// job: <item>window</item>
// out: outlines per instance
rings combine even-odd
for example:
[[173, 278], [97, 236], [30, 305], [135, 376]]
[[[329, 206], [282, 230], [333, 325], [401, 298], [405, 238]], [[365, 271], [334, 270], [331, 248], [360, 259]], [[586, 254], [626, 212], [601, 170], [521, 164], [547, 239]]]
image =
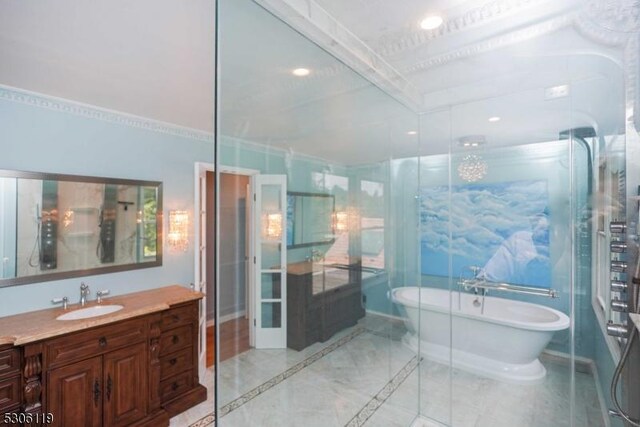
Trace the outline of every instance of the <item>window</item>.
[[139, 231], [142, 240], [142, 244], [138, 246], [142, 249], [139, 257], [143, 260], [147, 258], [155, 258], [157, 251], [156, 242], [157, 244], [157, 197], [155, 188], [146, 187], [142, 187], [140, 191], [140, 203], [141, 209], [138, 213]]
[[384, 183], [362, 180], [361, 182], [360, 209], [361, 213], [360, 217], [361, 233], [362, 266], [366, 268], [379, 269], [385, 269], [385, 256], [384, 249], [385, 245], [384, 192]]

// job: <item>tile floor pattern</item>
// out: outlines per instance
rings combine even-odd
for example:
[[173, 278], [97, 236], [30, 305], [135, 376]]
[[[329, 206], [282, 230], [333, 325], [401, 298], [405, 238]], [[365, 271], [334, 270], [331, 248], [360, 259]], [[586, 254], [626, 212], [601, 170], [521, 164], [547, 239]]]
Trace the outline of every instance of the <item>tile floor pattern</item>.
[[[422, 414], [447, 425], [458, 427], [570, 427], [569, 412], [570, 372], [567, 366], [550, 360], [542, 360], [549, 373], [542, 384], [532, 386], [512, 385], [484, 378], [426, 360], [418, 363], [417, 358], [398, 341], [403, 331], [395, 325], [375, 320], [364, 322], [335, 336], [328, 342], [315, 344], [300, 352], [289, 350], [251, 350], [221, 364], [219, 393], [223, 412], [220, 423], [223, 427], [237, 427], [337, 426], [406, 427], [411, 425], [420, 408]], [[604, 427], [593, 375], [576, 372], [575, 427]], [[171, 427], [204, 427], [213, 425], [213, 371], [209, 370], [206, 384], [209, 389], [209, 400], [172, 419]]]

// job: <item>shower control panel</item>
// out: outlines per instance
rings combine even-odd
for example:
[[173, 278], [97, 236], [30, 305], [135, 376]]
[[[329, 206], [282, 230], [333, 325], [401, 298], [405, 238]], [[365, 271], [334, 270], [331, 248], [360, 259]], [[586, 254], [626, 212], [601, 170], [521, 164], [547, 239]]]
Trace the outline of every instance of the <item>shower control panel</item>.
[[[625, 300], [628, 287], [626, 276], [628, 269], [628, 262], [623, 258], [628, 248], [627, 243], [624, 239], [627, 231], [627, 225], [625, 221], [612, 221], [609, 228], [612, 238], [609, 247], [612, 258], [610, 261], [610, 269], [612, 276], [610, 288], [612, 295], [610, 303], [610, 308], [613, 312], [620, 313], [628, 313], [629, 309], [628, 304]], [[610, 319], [606, 327], [608, 335], [620, 338], [626, 338], [628, 334], [628, 329], [626, 325], [622, 323], [614, 323]]]

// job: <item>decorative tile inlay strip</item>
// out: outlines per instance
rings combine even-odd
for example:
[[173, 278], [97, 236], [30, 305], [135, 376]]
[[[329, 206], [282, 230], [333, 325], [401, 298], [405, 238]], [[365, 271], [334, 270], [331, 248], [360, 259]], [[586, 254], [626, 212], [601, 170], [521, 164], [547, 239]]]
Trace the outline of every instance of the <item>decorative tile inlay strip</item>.
[[344, 426], [346, 427], [361, 427], [384, 403], [399, 387], [417, 367], [419, 364], [419, 360], [417, 356], [414, 356], [376, 395]]
[[[221, 408], [219, 413], [221, 418], [233, 411], [299, 372], [322, 358], [332, 352], [346, 344], [366, 331], [363, 327], [358, 327], [347, 335], [341, 338], [319, 351], [288, 369], [232, 401]], [[189, 427], [205, 427], [211, 425], [215, 420], [215, 411], [194, 423]]]

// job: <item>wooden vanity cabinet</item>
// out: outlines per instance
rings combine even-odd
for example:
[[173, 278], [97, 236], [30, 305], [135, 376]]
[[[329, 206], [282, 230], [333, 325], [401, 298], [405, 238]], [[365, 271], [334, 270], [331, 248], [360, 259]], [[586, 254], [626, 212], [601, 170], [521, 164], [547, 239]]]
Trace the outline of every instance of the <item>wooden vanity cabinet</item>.
[[47, 411], [55, 414], [52, 426], [60, 427], [69, 426], [102, 426], [103, 401], [102, 397], [103, 371], [102, 357], [95, 357], [52, 370], [48, 376], [48, 383], [46, 396], [48, 401]]
[[167, 426], [171, 417], [206, 399], [206, 389], [198, 383], [198, 301], [191, 301], [164, 311], [84, 330], [26, 345], [23, 349], [23, 376], [17, 376], [23, 383], [22, 413], [53, 413], [53, 426], [119, 427], [124, 426]]
[[[314, 276], [314, 267], [312, 263], [305, 262], [288, 265], [287, 282], [287, 347], [300, 351], [318, 341], [325, 342], [338, 332], [344, 329], [355, 325], [365, 314], [362, 302], [361, 280], [359, 275], [344, 271], [344, 280], [337, 285], [333, 284], [314, 291], [314, 281], [323, 276]], [[324, 279], [326, 285], [328, 280]]]
[[159, 406], [154, 408], [149, 405], [149, 374], [149, 346], [150, 328], [154, 316], [144, 317], [125, 321], [51, 339], [42, 343], [46, 390], [43, 400], [46, 411], [54, 414], [52, 426], [129, 426], [145, 420], [148, 415], [161, 415]]
[[198, 318], [198, 304], [189, 303], [177, 306], [162, 313], [159, 361], [160, 359], [160, 400], [163, 408], [172, 416], [176, 415], [201, 402], [206, 400], [206, 389], [198, 383], [198, 339], [199, 335]]
[[14, 348], [10, 346], [0, 346], [0, 425], [4, 425], [4, 414], [9, 413], [19, 413], [21, 401], [21, 380], [20, 369], [21, 353], [19, 348]]

